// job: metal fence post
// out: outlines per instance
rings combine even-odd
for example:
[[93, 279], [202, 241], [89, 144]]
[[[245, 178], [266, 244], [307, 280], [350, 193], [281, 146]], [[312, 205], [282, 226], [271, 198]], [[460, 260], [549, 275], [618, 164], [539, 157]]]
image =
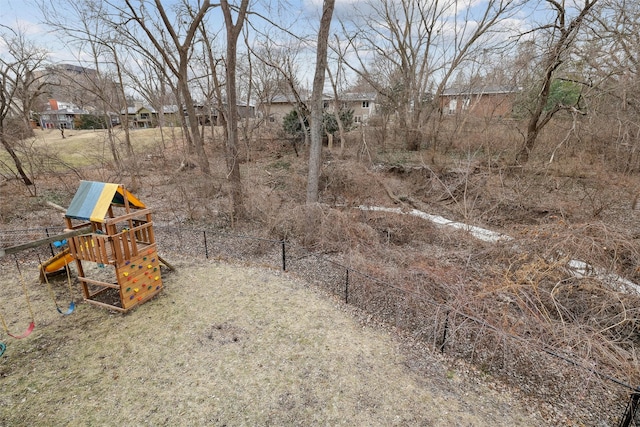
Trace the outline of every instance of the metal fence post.
[[282, 254], [282, 270], [285, 271], [286, 271], [286, 249], [285, 242], [284, 238], [281, 242]]
[[348, 304], [348, 299], [349, 281], [349, 270], [347, 267], [346, 272], [345, 291], [345, 304]]
[[204, 245], [205, 251], [205, 256], [207, 260], [209, 258], [208, 249], [207, 238], [206, 234], [206, 230], [203, 230]]
[[638, 417], [638, 409], [640, 398], [640, 388], [639, 391], [631, 394], [630, 400], [625, 410], [625, 413], [618, 427], [629, 427], [637, 425]]
[[[48, 244], [51, 254], [52, 257], [55, 256], [55, 255], [52, 243], [50, 243]], [[46, 237], [50, 237], [49, 231], [48, 228], [45, 228], [45, 231]]]

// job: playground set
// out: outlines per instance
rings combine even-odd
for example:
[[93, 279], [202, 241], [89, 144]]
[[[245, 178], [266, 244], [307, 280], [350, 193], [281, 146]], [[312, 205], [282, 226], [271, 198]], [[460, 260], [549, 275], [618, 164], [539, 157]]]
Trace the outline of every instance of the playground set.
[[[158, 255], [153, 227], [152, 211], [121, 184], [82, 181], [65, 214], [66, 229], [64, 233], [24, 244], [0, 250], [0, 257], [49, 243], [54, 243], [60, 246], [67, 245], [65, 249], [39, 265], [41, 281], [46, 283], [58, 311], [62, 314], [71, 314], [75, 307], [73, 300], [66, 311], [58, 307], [48, 276], [66, 270], [70, 293], [72, 290], [68, 264], [75, 262], [77, 273], [85, 302], [124, 313], [149, 300], [159, 293], [163, 287], [160, 271], [160, 263], [173, 270], [172, 266]], [[26, 332], [20, 335], [10, 334], [4, 319], [0, 314], [0, 320], [6, 333], [16, 339], [24, 338], [32, 332], [35, 326], [33, 311], [29, 302], [27, 288], [16, 259], [16, 265], [27, 301], [32, 320]], [[0, 356], [4, 351], [5, 345], [0, 342]], [[89, 262], [96, 268], [86, 268]]]

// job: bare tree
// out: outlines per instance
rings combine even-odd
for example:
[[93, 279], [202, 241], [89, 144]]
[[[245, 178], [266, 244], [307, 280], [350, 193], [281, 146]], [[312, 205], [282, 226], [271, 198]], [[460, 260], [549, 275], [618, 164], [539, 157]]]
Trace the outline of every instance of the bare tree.
[[275, 97], [289, 91], [283, 90], [284, 80], [279, 70], [270, 64], [280, 62], [269, 60], [268, 64], [265, 59], [272, 55], [272, 50], [267, 48], [258, 48], [251, 46], [249, 48], [251, 55], [259, 60], [253, 63], [252, 83], [254, 88], [255, 98], [263, 118], [267, 121], [271, 121], [271, 105]]
[[307, 181], [306, 204], [318, 203], [319, 178], [321, 169], [322, 151], [323, 104], [323, 91], [327, 62], [328, 40], [332, 16], [335, 4], [335, 0], [324, 0], [322, 13], [318, 35], [315, 70], [313, 82], [313, 89], [311, 101], [311, 121], [310, 125], [311, 131], [311, 142], [309, 152], [308, 177]]
[[33, 182], [26, 172], [14, 145], [19, 141], [32, 134], [32, 130], [29, 122], [29, 115], [32, 111], [35, 101], [40, 94], [43, 85], [42, 80], [36, 77], [36, 70], [44, 64], [47, 58], [47, 53], [27, 39], [25, 34], [21, 31], [2, 26], [0, 29], [4, 30], [0, 35], [0, 43], [5, 44], [8, 52], [0, 57], [0, 143], [10, 156], [20, 178], [27, 187], [32, 186]]
[[[226, 83], [221, 77], [226, 73], [218, 73], [218, 69], [224, 64], [224, 56], [221, 54], [216, 55], [213, 43], [215, 38], [207, 29], [203, 21], [200, 28], [200, 36], [202, 40], [203, 49], [202, 56], [203, 65], [208, 71], [204, 79], [199, 80], [201, 91], [204, 95], [205, 103], [209, 110], [209, 119], [211, 126], [211, 139], [215, 140], [215, 125], [223, 126], [224, 130], [224, 145], [228, 139], [228, 132], [225, 115], [221, 113], [225, 110], [224, 98], [222, 90]], [[216, 121], [214, 124], [214, 114]]]
[[[259, 50], [252, 49], [252, 53], [264, 64], [276, 71], [278, 75], [274, 80], [275, 85], [271, 89], [265, 101], [270, 102], [274, 96], [283, 96], [290, 99], [294, 105], [295, 110], [303, 133], [305, 146], [309, 145], [309, 133], [307, 127], [307, 121], [310, 116], [310, 110], [307, 104], [307, 92], [303, 89], [299, 79], [299, 65], [300, 61], [298, 55], [302, 49], [300, 39], [285, 45], [279, 44], [263, 34], [264, 40], [262, 44], [263, 48]], [[297, 155], [297, 149], [294, 142], [294, 147]]]
[[[177, 86], [174, 80], [168, 78], [169, 73], [165, 69], [163, 70], [160, 62], [152, 61], [146, 61], [138, 65], [138, 69], [134, 71], [129, 69], [125, 69], [127, 76], [131, 83], [137, 90], [144, 100], [158, 112], [158, 126], [160, 131], [163, 148], [166, 148], [165, 137], [165, 127], [169, 125], [172, 137], [175, 143], [175, 125], [181, 125], [183, 129], [187, 128], [186, 123], [186, 119], [182, 113], [181, 106], [178, 101], [179, 93]], [[171, 112], [172, 122], [167, 124], [166, 116]], [[169, 111], [165, 111], [167, 106], [176, 107]], [[123, 120], [123, 125], [127, 125]]]
[[520, 0], [492, 0], [473, 6], [453, 0], [436, 1], [416, 0], [378, 0], [367, 2], [362, 13], [353, 13], [353, 22], [344, 21], [342, 26], [346, 41], [350, 46], [345, 62], [350, 68], [368, 81], [375, 88], [389, 108], [393, 108], [398, 114], [398, 126], [409, 150], [419, 150], [421, 142], [421, 128], [438, 108], [439, 98], [455, 71], [471, 58], [475, 57], [492, 43], [492, 39], [506, 29], [498, 28], [502, 21], [513, 14], [522, 3]]
[[589, 74], [585, 78], [588, 83], [588, 89], [585, 94], [585, 102], [589, 109], [589, 122], [591, 135], [601, 143], [610, 144], [616, 160], [616, 167], [625, 172], [637, 172], [640, 168], [640, 3], [626, 0], [611, 0], [606, 2], [599, 3], [589, 21], [589, 42], [580, 44], [577, 54], [579, 59]]
[[557, 112], [564, 108], [575, 108], [575, 105], [565, 105], [558, 103], [547, 108], [553, 82], [556, 78], [561, 65], [566, 61], [576, 43], [577, 37], [584, 23], [598, 0], [583, 0], [573, 15], [574, 9], [564, 1], [544, 0], [554, 12], [554, 21], [536, 29], [536, 31], [545, 31], [547, 42], [542, 55], [542, 74], [539, 81], [538, 92], [529, 114], [524, 144], [516, 156], [516, 163], [524, 164], [529, 160], [529, 156], [535, 145], [539, 134]]
[[[338, 133], [340, 140], [340, 154], [344, 154], [345, 142], [345, 130], [340, 115], [340, 102], [339, 97], [340, 93], [339, 88], [340, 82], [344, 71], [343, 60], [344, 56], [343, 54], [339, 54], [336, 60], [336, 68], [335, 77], [331, 70], [331, 67], [327, 67], [327, 73], [333, 92], [333, 112], [338, 128]], [[336, 47], [339, 53], [340, 52], [339, 41]]]
[[[120, 14], [119, 20], [110, 22], [123, 38], [145, 56], [146, 60], [157, 61], [158, 56], [162, 58], [162, 62], [176, 80], [178, 89], [186, 111], [189, 127], [189, 134], [195, 148], [201, 170], [206, 174], [210, 174], [210, 167], [208, 157], [204, 148], [204, 142], [199, 131], [199, 123], [189, 83], [189, 61], [198, 27], [211, 7], [210, 0], [204, 0], [198, 3], [198, 8], [194, 10], [188, 2], [182, 3], [178, 25], [174, 25], [161, 1], [155, 0], [151, 3], [139, 0], [137, 7], [132, 0], [124, 0], [124, 7], [117, 3], [108, 1], [112, 8]], [[139, 34], [135, 29], [140, 29], [149, 43], [153, 46], [153, 50], [143, 43]], [[157, 13], [157, 20], [152, 20], [150, 12]]]
[[[117, 169], [122, 169], [122, 157], [118, 150], [119, 142], [111, 122], [111, 113], [124, 111], [126, 113], [122, 115], [125, 153], [132, 165], [131, 170], [137, 171], [136, 159], [130, 137], [129, 130], [123, 65], [118, 48], [120, 47], [103, 17], [107, 12], [104, 3], [85, 0], [69, 0], [64, 2], [58, 1], [54, 4], [48, 1], [41, 1], [39, 4], [47, 23], [73, 46], [77, 47], [78, 55], [87, 54], [92, 67], [90, 70], [79, 66], [82, 78], [78, 78], [78, 74], [68, 75], [63, 72], [59, 73], [59, 82], [69, 89], [69, 93], [80, 92], [79, 99], [85, 104], [91, 101], [91, 107], [97, 107], [103, 116], [107, 132], [107, 138], [112, 157]], [[137, 172], [133, 172], [134, 180]]]
[[246, 16], [249, 0], [242, 0], [238, 9], [235, 23], [233, 22], [232, 9], [227, 0], [222, 0], [220, 4], [223, 12], [225, 22], [227, 43], [226, 60], [226, 115], [227, 131], [226, 152], [227, 172], [232, 188], [231, 192], [234, 218], [241, 218], [245, 215], [243, 201], [240, 171], [238, 157], [238, 108], [236, 86], [237, 44]]

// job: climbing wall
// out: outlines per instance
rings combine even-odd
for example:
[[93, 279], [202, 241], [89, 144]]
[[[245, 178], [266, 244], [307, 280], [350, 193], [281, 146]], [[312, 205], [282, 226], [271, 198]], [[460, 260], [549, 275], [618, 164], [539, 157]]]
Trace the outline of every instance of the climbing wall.
[[156, 249], [148, 249], [145, 253], [125, 262], [122, 266], [116, 267], [116, 272], [120, 289], [120, 293], [122, 308], [127, 310], [146, 301], [156, 295], [162, 288], [162, 281], [160, 273], [160, 267], [158, 255]]

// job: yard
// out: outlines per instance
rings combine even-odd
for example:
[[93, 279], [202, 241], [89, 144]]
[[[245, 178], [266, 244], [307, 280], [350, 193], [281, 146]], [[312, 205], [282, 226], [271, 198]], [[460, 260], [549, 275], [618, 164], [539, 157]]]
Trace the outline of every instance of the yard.
[[[71, 315], [61, 317], [33, 267], [23, 272], [35, 316], [36, 328], [29, 337], [19, 341], [3, 336], [8, 348], [0, 361], [0, 426], [64, 425], [281, 425], [344, 425], [378, 426], [401, 425], [528, 426], [545, 424], [534, 408], [527, 407], [503, 386], [461, 364], [453, 364], [435, 353], [422, 354], [421, 363], [429, 365], [429, 376], [410, 369], [412, 356], [391, 329], [365, 326], [359, 316], [334, 299], [281, 272], [213, 262], [195, 264], [186, 260], [176, 262], [177, 272], [165, 274], [165, 289], [158, 297], [124, 316], [82, 303]], [[10, 322], [11, 329], [26, 327], [30, 319], [16, 271], [3, 271], [0, 296], [4, 315]], [[68, 294], [65, 276], [52, 281], [61, 305]]]

